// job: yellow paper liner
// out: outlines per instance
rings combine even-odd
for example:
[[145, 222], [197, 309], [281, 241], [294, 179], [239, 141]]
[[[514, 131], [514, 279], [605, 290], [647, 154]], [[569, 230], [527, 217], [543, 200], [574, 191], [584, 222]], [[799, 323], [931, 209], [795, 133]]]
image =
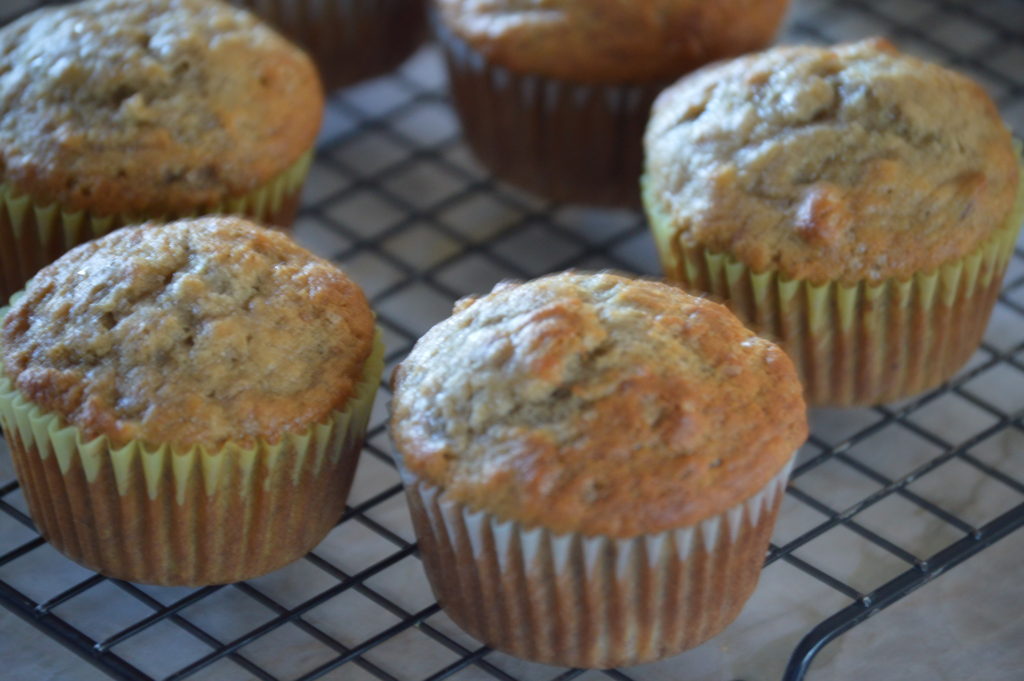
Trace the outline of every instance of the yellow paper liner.
[[261, 440], [249, 448], [230, 442], [213, 452], [197, 446], [182, 452], [165, 445], [154, 450], [139, 442], [113, 449], [106, 436], [83, 442], [81, 431], [26, 400], [6, 376], [0, 374], [0, 420], [31, 515], [42, 535], [61, 552], [84, 566], [108, 576], [143, 583], [193, 586], [233, 582], [260, 576], [302, 557], [325, 537], [343, 513], [383, 366], [384, 349], [379, 330], [355, 393], [345, 409], [299, 433], [287, 433], [276, 444]]
[[420, 46], [426, 32], [426, 0], [234, 0], [234, 4], [246, 7], [272, 24], [286, 36], [307, 50], [317, 66], [326, 89], [330, 90], [386, 73], [396, 68]]
[[439, 488], [405, 469], [399, 462], [420, 552], [434, 594], [452, 620], [477, 639], [497, 649], [533, 661], [571, 667], [604, 668], [631, 665], [667, 657], [696, 646], [722, 631], [739, 613], [756, 586], [792, 464], [792, 460], [759, 491], [723, 513], [690, 526], [629, 539], [554, 533], [540, 527], [528, 528], [454, 501]]
[[[151, 219], [159, 220], [189, 217], [199, 213], [194, 211], [170, 215], [93, 215], [83, 211], [69, 212], [62, 210], [57, 204], [41, 205], [34, 203], [28, 195], [17, 195], [9, 185], [0, 182], [0, 301], [18, 291], [39, 270], [73, 247], [103, 235], [121, 226]], [[305, 153], [292, 165], [265, 185], [247, 194], [204, 209], [202, 213], [227, 213], [244, 215], [266, 224], [289, 227], [298, 208], [301, 190], [314, 155], [312, 150]]]
[[548, 199], [597, 205], [640, 207], [638, 183], [643, 161], [642, 139], [653, 100], [668, 83], [660, 82], [632, 85], [594, 85], [514, 72], [492, 62], [449, 29], [435, 11], [431, 18], [439, 42], [445, 51], [453, 105], [460, 119], [464, 136], [475, 156], [500, 178]]
[[645, 188], [645, 205], [666, 278], [724, 301], [750, 328], [775, 340], [793, 360], [802, 379], [808, 404], [842, 406], [879, 404], [905, 398], [936, 387], [954, 375], [977, 350], [996, 301], [1024, 216], [1024, 175], [1016, 204], [1006, 224], [965, 257], [904, 280], [895, 279], [846, 285], [835, 282], [817, 285], [804, 280], [787, 279], [777, 271], [755, 272], [728, 254], [714, 252], [701, 246], [684, 244], [672, 222]]

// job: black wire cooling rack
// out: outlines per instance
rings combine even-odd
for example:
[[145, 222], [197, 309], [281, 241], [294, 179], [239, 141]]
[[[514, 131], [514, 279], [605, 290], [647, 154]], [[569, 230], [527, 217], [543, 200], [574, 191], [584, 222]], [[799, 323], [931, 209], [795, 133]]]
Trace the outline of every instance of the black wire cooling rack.
[[[463, 634], [444, 615], [425, 584], [384, 428], [387, 387], [383, 386], [348, 510], [328, 539], [303, 560], [274, 574], [246, 583], [198, 589], [164, 589], [128, 584], [89, 573], [61, 557], [36, 534], [2, 441], [0, 445], [0, 604], [117, 680], [321, 679], [558, 681], [604, 677], [622, 681], [685, 677], [700, 648], [658, 667], [584, 672], [526, 664], [490, 650]], [[749, 607], [784, 631], [774, 639], [762, 681], [800, 681], [818, 652], [835, 638], [1024, 525], [1024, 251], [1018, 247], [984, 344], [953, 382], [919, 398], [877, 408], [813, 412], [811, 440], [800, 454], [758, 591]], [[653, 246], [639, 214], [549, 205], [497, 182], [476, 166], [463, 144], [447, 101], [439, 55], [429, 46], [397, 73], [332, 95], [296, 235], [308, 247], [336, 261], [366, 288], [378, 313], [393, 366], [428, 327], [448, 314], [453, 299], [485, 290], [502, 278], [526, 278], [569, 267], [618, 269], [657, 274]], [[1020, 0], [960, 1], [796, 0], [783, 38], [784, 42], [834, 42], [878, 34], [891, 36], [903, 49], [965, 70], [988, 88], [1019, 137], [1024, 135], [1024, 3]], [[733, 657], [746, 655], [754, 622], [729, 639]], [[0, 12], [5, 21], [41, 2], [9, 2]], [[701, 648], [721, 654], [727, 646], [714, 640]], [[4, 668], [0, 677], [27, 678], [19, 669]], [[789, 617], [797, 602], [803, 619]]]

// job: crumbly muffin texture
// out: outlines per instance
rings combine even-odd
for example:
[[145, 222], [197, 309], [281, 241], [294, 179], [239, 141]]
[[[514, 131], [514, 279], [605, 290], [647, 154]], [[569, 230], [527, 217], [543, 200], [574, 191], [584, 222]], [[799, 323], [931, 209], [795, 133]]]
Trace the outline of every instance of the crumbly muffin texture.
[[609, 274], [564, 273], [521, 284], [500, 285], [490, 295], [461, 302], [452, 316], [429, 331], [395, 372], [391, 433], [406, 467], [453, 498], [501, 517], [551, 529], [625, 537], [687, 525], [723, 511], [752, 495], [777, 473], [807, 436], [802, 390], [789, 360], [777, 347], [746, 330], [726, 308], [664, 284]]
[[285, 236], [235, 217], [211, 217], [127, 228], [74, 249], [40, 272], [2, 320], [3, 370], [28, 401], [80, 428], [88, 439], [106, 434], [117, 447], [134, 439], [153, 444], [218, 446], [229, 440], [251, 445], [258, 438], [276, 442], [284, 432], [295, 432], [324, 419], [352, 396], [372, 347], [374, 328], [372, 314], [360, 289], [333, 265], [308, 253]]
[[787, 8], [788, 0], [570, 0], [436, 0], [445, 24], [494, 62], [516, 71], [578, 82], [611, 83], [653, 82], [672, 79], [707, 62], [761, 48], [770, 42]]
[[32, 12], [0, 30], [0, 168], [3, 180], [42, 203], [57, 201], [63, 206], [101, 214], [156, 215], [182, 212], [184, 206], [207, 207], [260, 188], [295, 162], [314, 142], [322, 115], [322, 94], [316, 71], [307, 55], [251, 16], [216, 0], [91, 0]]
[[664, 219], [683, 245], [698, 245], [730, 254], [757, 272], [775, 268], [787, 276], [819, 283], [837, 279], [845, 283], [907, 277], [966, 255], [1007, 222], [1018, 185], [1018, 161], [1009, 132], [984, 89], [963, 75], [898, 52], [889, 42], [877, 39], [835, 47], [782, 47], [702, 69], [665, 91], [656, 103], [645, 141], [648, 210]]

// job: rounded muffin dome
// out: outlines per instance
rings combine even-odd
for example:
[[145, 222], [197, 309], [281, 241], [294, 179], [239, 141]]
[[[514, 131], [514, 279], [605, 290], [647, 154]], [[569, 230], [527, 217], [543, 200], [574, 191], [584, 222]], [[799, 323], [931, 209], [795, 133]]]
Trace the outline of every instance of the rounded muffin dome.
[[323, 96], [315, 68], [307, 55], [245, 11], [232, 8], [217, 0], [91, 0], [36, 11], [0, 29], [0, 167], [3, 181], [41, 205], [56, 201], [67, 210], [152, 217], [198, 211], [260, 188], [298, 161], [314, 142], [320, 124]]
[[282, 234], [235, 217], [206, 217], [161, 225], [149, 224], [125, 228], [72, 250], [37, 274], [4, 317], [0, 337], [4, 372], [21, 394], [46, 412], [55, 412], [89, 438], [107, 435], [116, 446], [132, 440], [213, 448], [229, 440], [250, 445], [258, 437], [270, 442], [324, 420], [353, 396], [372, 348], [374, 334], [373, 315], [360, 288], [332, 264], [309, 253]]
[[968, 254], [1007, 223], [1018, 187], [1018, 160], [1009, 132], [983, 89], [965, 76], [899, 52], [885, 40], [870, 40], [836, 47], [781, 47], [701, 69], [663, 92], [655, 104], [646, 136], [645, 204], [667, 240], [729, 254], [756, 272], [779, 270], [785, 277], [820, 283], [837, 280], [845, 284], [907, 278]]
[[626, 537], [689, 525], [724, 511], [757, 492], [779, 472], [807, 436], [802, 390], [790, 361], [775, 345], [752, 334], [724, 307], [665, 284], [608, 274], [563, 273], [528, 282], [501, 285], [488, 295], [460, 303], [451, 317], [427, 332], [395, 373], [391, 431], [406, 469], [444, 490], [450, 498], [507, 519], [556, 531]]

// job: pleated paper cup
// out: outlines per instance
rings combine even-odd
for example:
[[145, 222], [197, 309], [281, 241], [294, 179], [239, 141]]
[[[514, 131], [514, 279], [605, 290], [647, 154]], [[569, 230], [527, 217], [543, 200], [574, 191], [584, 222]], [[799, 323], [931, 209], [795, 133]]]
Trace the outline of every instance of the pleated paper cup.
[[977, 350], [998, 296], [1024, 215], [1024, 182], [1007, 223], [965, 257], [947, 263], [929, 272], [920, 272], [905, 280], [893, 279], [847, 285], [832, 281], [818, 285], [805, 280], [791, 279], [774, 270], [755, 272], [728, 254], [715, 252], [698, 245], [687, 245], [652, 196], [646, 196], [645, 206], [666, 277], [690, 290], [705, 292], [725, 302], [751, 329], [776, 341], [793, 360], [805, 386], [805, 396], [810, 405], [852, 406], [885, 403], [918, 394], [939, 385], [954, 375]]
[[658, 660], [696, 646], [721, 632], [736, 618], [756, 586], [792, 465], [792, 459], [761, 490], [724, 512], [693, 525], [629, 539], [554, 533], [541, 527], [526, 527], [449, 499], [443, 490], [400, 467], [424, 566], [435, 595], [447, 614], [469, 634], [500, 651], [538, 662], [571, 667], [606, 668]]
[[479, 161], [500, 178], [543, 197], [559, 201], [611, 206], [640, 206], [638, 184], [643, 162], [642, 140], [652, 102], [667, 82], [636, 85], [594, 85], [516, 73], [493, 63], [450, 30], [434, 12], [431, 20], [448, 64], [451, 94], [466, 141]]
[[151, 220], [174, 219], [210, 213], [239, 214], [269, 225], [284, 227], [290, 226], [298, 209], [302, 186], [308, 173], [313, 154], [311, 149], [291, 166], [265, 185], [250, 193], [197, 211], [193, 209], [179, 213], [163, 215], [139, 215], [117, 214], [101, 216], [82, 211], [67, 211], [55, 203], [44, 205], [34, 202], [29, 195], [19, 194], [8, 184], [0, 183], [0, 300], [5, 300], [23, 287], [34, 274], [72, 248], [105, 234], [119, 227]]
[[344, 409], [298, 433], [287, 433], [276, 443], [261, 440], [249, 447], [230, 442], [213, 452], [199, 446], [183, 451], [167, 446], [152, 447], [137, 441], [115, 449], [105, 435], [87, 442], [77, 428], [65, 425], [55, 413], [45, 413], [18, 392], [7, 377], [0, 374], [0, 420], [32, 518], [43, 537], [69, 558], [106, 576], [148, 584], [197, 586], [233, 582], [260, 576], [298, 559], [319, 543], [342, 516], [383, 366], [383, 346], [378, 334], [358, 389]]
[[276, 27], [283, 34], [309, 52], [319, 70], [326, 89], [331, 90], [392, 71], [410, 56], [421, 43], [426, 32], [426, 0], [233, 0], [234, 4], [247, 8]]

